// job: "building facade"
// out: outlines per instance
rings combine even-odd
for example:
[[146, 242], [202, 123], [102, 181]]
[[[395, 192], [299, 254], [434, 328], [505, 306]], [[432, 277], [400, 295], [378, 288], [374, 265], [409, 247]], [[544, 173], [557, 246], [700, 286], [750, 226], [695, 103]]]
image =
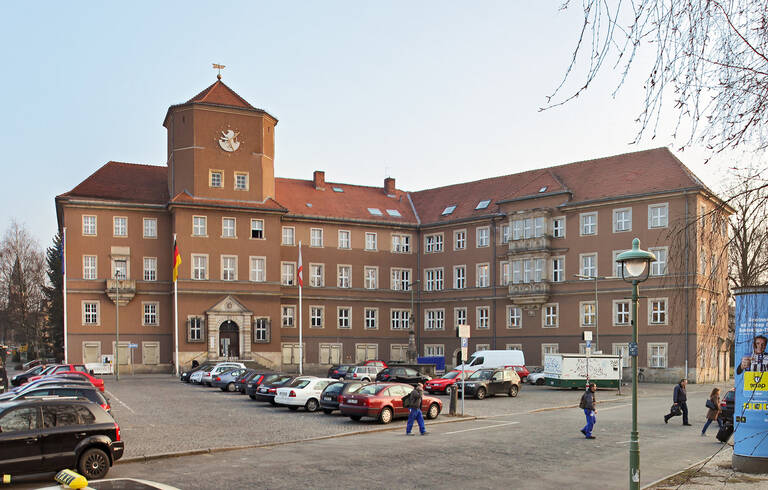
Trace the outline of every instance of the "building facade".
[[[66, 231], [67, 353], [70, 361], [94, 362], [117, 349], [120, 364], [138, 371], [167, 371], [174, 361], [176, 322], [180, 361], [232, 358], [252, 360], [271, 368], [294, 369], [299, 361], [299, 317], [301, 309], [304, 365], [316, 368], [368, 359], [405, 360], [411, 329], [420, 356], [445, 356], [448, 365], [456, 364], [459, 347], [455, 325], [471, 324], [470, 351], [486, 348], [523, 350], [529, 365], [541, 365], [546, 353], [584, 351], [582, 332], [590, 329], [603, 353], [625, 353], [631, 334], [628, 284], [622, 280], [614, 258], [639, 236], [642, 247], [657, 254], [649, 280], [641, 284], [639, 361], [646, 379], [672, 380], [687, 372], [691, 380], [716, 381], [728, 378], [726, 217], [731, 211], [665, 148], [649, 150], [413, 192], [402, 191], [390, 177], [378, 188], [327, 181], [322, 170], [306, 180], [275, 178], [275, 116], [254, 107], [219, 80], [187, 102], [169, 107], [164, 123], [169, 138], [166, 167], [109, 162], [70, 191], [56, 197], [59, 227]], [[172, 265], [174, 238], [182, 257], [177, 284], [178, 323], [175, 319]], [[298, 301], [299, 242], [303, 268], [303, 301]], [[121, 340], [115, 344], [118, 320]]]

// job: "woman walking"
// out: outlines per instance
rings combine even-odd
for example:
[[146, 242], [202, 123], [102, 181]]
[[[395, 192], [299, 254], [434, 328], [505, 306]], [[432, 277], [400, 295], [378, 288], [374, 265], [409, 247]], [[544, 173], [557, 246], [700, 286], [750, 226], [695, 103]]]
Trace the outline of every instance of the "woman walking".
[[719, 428], [723, 429], [723, 422], [719, 417], [721, 413], [720, 402], [720, 388], [714, 388], [711, 393], [708, 401], [706, 405], [708, 409], [706, 417], [708, 418], [702, 429], [701, 436], [705, 436], [706, 431], [713, 421], [717, 421]]

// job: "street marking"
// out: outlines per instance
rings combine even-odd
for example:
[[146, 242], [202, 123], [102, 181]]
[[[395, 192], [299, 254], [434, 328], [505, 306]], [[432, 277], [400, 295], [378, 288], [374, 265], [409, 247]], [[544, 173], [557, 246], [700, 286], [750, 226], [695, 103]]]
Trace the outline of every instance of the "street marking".
[[132, 413], [135, 414], [135, 411], [128, 406], [128, 405], [123, 402], [112, 393], [111, 392], [107, 390], [106, 393], [108, 393], [112, 399], [116, 400], [119, 404], [123, 406]]
[[454, 434], [471, 431], [481, 430], [499, 427], [510, 425], [518, 424], [521, 422], [508, 422], [508, 423], [476, 428], [462, 430], [449, 432], [446, 432], [445, 435], [449, 435]]

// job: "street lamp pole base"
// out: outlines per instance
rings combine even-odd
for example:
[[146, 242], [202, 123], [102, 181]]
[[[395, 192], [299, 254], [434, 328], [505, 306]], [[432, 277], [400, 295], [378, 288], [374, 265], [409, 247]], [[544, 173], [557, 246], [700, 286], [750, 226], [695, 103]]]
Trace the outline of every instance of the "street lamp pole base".
[[631, 433], [629, 470], [630, 472], [630, 483], [629, 488], [633, 490], [640, 488], [640, 456], [638, 436], [638, 431], [632, 431]]

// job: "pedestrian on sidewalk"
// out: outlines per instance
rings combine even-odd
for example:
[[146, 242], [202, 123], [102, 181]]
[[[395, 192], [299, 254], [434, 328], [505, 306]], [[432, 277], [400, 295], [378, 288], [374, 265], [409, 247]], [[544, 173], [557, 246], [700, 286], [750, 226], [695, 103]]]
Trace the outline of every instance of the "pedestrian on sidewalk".
[[419, 382], [413, 390], [402, 398], [404, 408], [409, 408], [409, 415], [406, 427], [406, 435], [411, 435], [411, 432], [413, 425], [415, 419], [418, 423], [421, 435], [425, 435], [427, 434], [421, 409], [423, 393], [423, 384]]
[[596, 422], [596, 399], [595, 394], [597, 387], [595, 383], [590, 383], [582, 397], [579, 407], [583, 408], [586, 419], [586, 425], [581, 430], [586, 439], [595, 439], [596, 437], [592, 435], [592, 431]]
[[[682, 426], [691, 426], [688, 419], [687, 395], [686, 391], [687, 379], [683, 377], [675, 387], [673, 393], [673, 407], [677, 406], [682, 413], [683, 419]], [[680, 414], [675, 412], [674, 407], [669, 413], [663, 417], [666, 424], [669, 419]]]
[[714, 388], [711, 393], [707, 405], [708, 410], [706, 416], [707, 420], [702, 429], [701, 436], [705, 436], [706, 431], [713, 421], [717, 421], [720, 430], [723, 428], [723, 422], [720, 418], [721, 411], [720, 404], [720, 388]]

